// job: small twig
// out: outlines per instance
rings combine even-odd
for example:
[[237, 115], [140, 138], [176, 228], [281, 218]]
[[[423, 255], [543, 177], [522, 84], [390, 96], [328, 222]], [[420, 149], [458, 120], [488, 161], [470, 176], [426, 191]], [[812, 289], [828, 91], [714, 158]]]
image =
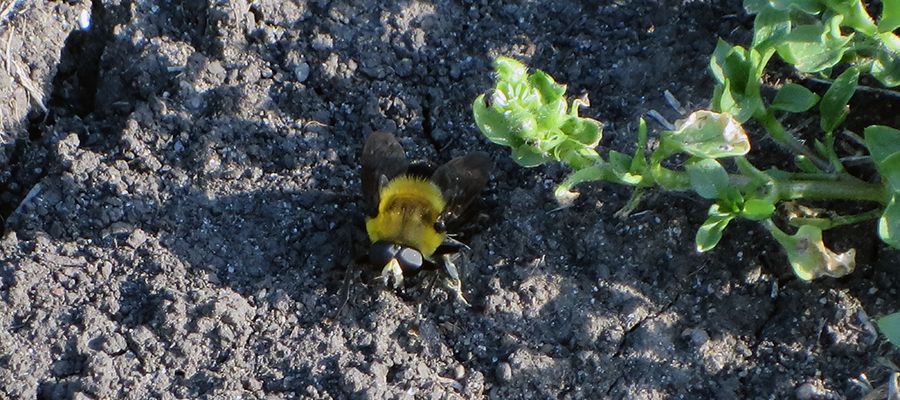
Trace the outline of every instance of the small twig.
[[[655, 120], [667, 130], [675, 130], [679, 128], [676, 125], [668, 121], [662, 114], [652, 108], [645, 114]], [[664, 98], [668, 105], [682, 116], [686, 115], [687, 111], [682, 106], [675, 96], [670, 91], [666, 90], [664, 92]]]
[[43, 96], [34, 83], [26, 73], [22, 64], [15, 60], [11, 60], [15, 68], [15, 74], [20, 83], [26, 90], [31, 97], [33, 101], [37, 104], [39, 108], [46, 113], [48, 110], [43, 103]]
[[866, 147], [864, 139], [855, 133], [847, 129], [843, 129], [842, 133], [855, 142], [860, 145]]
[[664, 92], [664, 97], [667, 102], [667, 104], [671, 107], [681, 115], [686, 115], [687, 111], [675, 97], [670, 91], [666, 90]]
[[665, 117], [655, 110], [652, 109], [647, 112], [647, 115], [655, 120], [667, 130], [675, 130], [678, 128], [674, 124], [670, 123]]
[[41, 183], [36, 183], [31, 189], [19, 204], [13, 213], [16, 215], [22, 215], [27, 204], [41, 192], [42, 188]]
[[856, 165], [870, 163], [872, 158], [869, 156], [849, 156], [845, 157], [839, 158], [839, 161], [843, 164], [847, 165], [850, 164], [854, 164]]
[[9, 52], [10, 43], [12, 39], [13, 31], [10, 29], [10, 35], [7, 41], [7, 51], [5, 55], [7, 65], [7, 69], [10, 76], [14, 76], [25, 89], [28, 94], [41, 110], [46, 114], [48, 110], [43, 103], [43, 95], [34, 82], [26, 71], [26, 66], [12, 57]]
[[10, 59], [10, 50], [14, 29], [11, 27], [8, 37], [6, 45], [5, 59], [6, 63], [6, 69], [9, 76], [12, 76], [12, 71]]
[[18, 2], [18, 0], [8, 0], [8, 2], [0, 3], [3, 7], [0, 11], [0, 23], [6, 20], [6, 17], [12, 12], [14, 7]]
[[894, 372], [891, 376], [888, 381], [888, 393], [887, 400], [896, 400], [900, 399], [900, 373]]

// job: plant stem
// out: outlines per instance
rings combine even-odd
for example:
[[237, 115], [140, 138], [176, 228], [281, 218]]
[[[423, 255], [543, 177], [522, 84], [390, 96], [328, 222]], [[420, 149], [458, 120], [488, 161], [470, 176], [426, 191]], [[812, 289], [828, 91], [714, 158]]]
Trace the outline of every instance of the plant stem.
[[875, 209], [864, 213], [852, 215], [838, 216], [829, 218], [798, 217], [789, 219], [789, 225], [797, 227], [804, 225], [812, 225], [824, 230], [844, 225], [853, 224], [878, 218], [882, 215], [884, 209]]
[[[888, 200], [884, 186], [880, 184], [867, 183], [854, 178], [839, 177], [834, 180], [791, 179], [785, 180], [773, 180], [774, 192], [777, 196], [777, 200], [813, 199], [820, 200], [845, 200], [872, 201], [886, 206]], [[666, 190], [685, 191], [693, 190], [687, 172], [675, 171], [660, 166], [653, 172], [658, 180], [661, 176], [667, 184], [661, 185]], [[729, 184], [742, 188], [746, 187], [751, 182], [751, 177], [738, 174], [729, 174]], [[809, 174], [797, 174], [804, 176], [809, 176]]]
[[823, 171], [830, 172], [834, 170], [832, 165], [811, 151], [801, 143], [792, 135], [784, 129], [783, 125], [777, 120], [772, 109], [768, 109], [765, 113], [760, 113], [754, 117], [762, 123], [771, 138], [783, 147], [796, 154], [802, 155], [808, 158], [817, 167]]
[[867, 183], [854, 179], [844, 179], [833, 181], [800, 180], [780, 181], [775, 182], [777, 192], [781, 200], [806, 199], [843, 200], [871, 201], [886, 205], [888, 200], [883, 185]]
[[784, 246], [787, 242], [791, 240], [791, 237], [776, 226], [770, 218], [759, 222], [772, 234], [772, 235], [778, 242]]

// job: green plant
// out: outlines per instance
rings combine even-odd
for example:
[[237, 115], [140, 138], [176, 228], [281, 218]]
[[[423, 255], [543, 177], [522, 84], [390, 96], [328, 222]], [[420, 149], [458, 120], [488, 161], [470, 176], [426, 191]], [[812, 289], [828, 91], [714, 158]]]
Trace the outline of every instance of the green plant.
[[900, 313], [894, 313], [881, 318], [877, 322], [879, 329], [887, 338], [890, 342], [899, 347], [900, 347]]
[[[499, 57], [495, 62], [497, 85], [490, 95], [476, 98], [473, 110], [477, 126], [489, 140], [511, 148], [514, 161], [529, 168], [551, 160], [565, 163], [575, 171], [556, 189], [557, 198], [565, 202], [578, 195], [570, 190], [580, 182], [603, 180], [635, 187], [632, 208], [646, 189], [690, 190], [714, 202], [695, 238], [698, 251], [714, 249], [728, 223], [738, 217], [760, 222], [784, 248], [796, 275], [806, 281], [822, 276], [840, 277], [853, 271], [855, 250], [835, 254], [823, 244], [822, 230], [879, 217], [878, 235], [889, 245], [900, 248], [900, 129], [876, 125], [865, 127], [865, 145], [882, 180], [869, 183], [847, 173], [836, 152], [834, 132], [849, 114], [848, 102], [858, 88], [859, 74], [869, 74], [889, 88], [900, 84], [900, 40], [891, 32], [900, 25], [900, 0], [884, 1], [884, 12], [876, 24], [859, 1], [834, 0], [772, 1], [746, 0], [745, 8], [756, 15], [753, 44], [749, 49], [720, 41], [709, 64], [717, 83], [710, 109], [694, 112], [672, 130], [661, 132], [657, 147], [649, 150], [646, 124], [640, 120], [636, 153], [629, 155], [611, 149], [604, 158], [595, 149], [603, 133], [600, 122], [579, 116], [577, 109], [588, 101], [576, 100], [569, 106], [564, 97], [566, 88], [541, 70], [529, 75], [526, 67], [514, 59]], [[752, 146], [741, 124], [755, 118], [765, 129], [767, 135], [796, 155], [797, 171], [760, 170], [745, 158]], [[775, 53], [804, 73], [829, 78], [836, 68], [842, 68], [822, 97], [795, 82], [783, 85], [771, 101], [760, 94], [765, 67]], [[876, 204], [875, 210], [855, 215], [821, 213], [788, 215], [789, 223], [797, 228], [794, 234], [785, 233], [773, 220], [778, 206], [803, 199], [854, 200]], [[780, 122], [784, 114], [806, 112], [818, 106], [821, 136], [810, 149], [803, 145]], [[680, 154], [687, 160], [675, 167], [668, 161]], [[730, 173], [722, 162], [728, 158], [736, 168]]]

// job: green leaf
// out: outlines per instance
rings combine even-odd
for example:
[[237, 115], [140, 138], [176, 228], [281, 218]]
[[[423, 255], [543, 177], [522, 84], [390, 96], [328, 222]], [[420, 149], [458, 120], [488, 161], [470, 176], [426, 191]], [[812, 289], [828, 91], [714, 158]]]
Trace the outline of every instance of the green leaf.
[[819, 96], [808, 89], [800, 85], [792, 83], [788, 83], [781, 88], [776, 95], [770, 108], [797, 113], [807, 111], [818, 102]]
[[624, 172], [629, 171], [631, 163], [633, 161], [631, 157], [627, 155], [614, 150], [610, 150], [608, 156], [609, 162], [616, 169]]
[[720, 39], [710, 61], [710, 68], [718, 83], [713, 98], [712, 107], [717, 111], [731, 114], [740, 122], [744, 122], [750, 118], [756, 113], [765, 109], [759, 94], [759, 75], [768, 59], [773, 53], [769, 50], [763, 55], [754, 48], [748, 50], [739, 46], [732, 46]]
[[[740, 114], [742, 111], [738, 102], [731, 91], [731, 81], [726, 80], [724, 83], [716, 85], [711, 103], [711, 108], [713, 111], [735, 115]], [[748, 115], [746, 119], [750, 119]]]
[[830, 152], [828, 148], [825, 143], [817, 139], [814, 139], [813, 144], [814, 147], [819, 154], [829, 154]]
[[764, 111], [765, 107], [759, 92], [760, 83], [767, 64], [769, 60], [776, 52], [775, 47], [769, 48], [752, 48], [748, 51], [750, 62], [750, 66], [752, 69], [752, 74], [745, 88], [744, 92], [748, 99], [755, 102], [754, 107], [758, 108], [760, 111]]
[[744, 95], [746, 86], [752, 77], [751, 75], [753, 69], [750, 62], [747, 50], [740, 46], [735, 46], [723, 61], [725, 70], [729, 80], [733, 82], [733, 90], [740, 95]]
[[835, 253], [826, 247], [822, 239], [822, 232], [820, 228], [810, 225], [802, 225], [795, 235], [775, 235], [776, 239], [781, 243], [785, 250], [796, 275], [802, 279], [808, 281], [822, 276], [841, 277], [847, 275], [855, 269], [855, 248], [843, 253]]
[[632, 159], [632, 163], [630, 167], [630, 172], [638, 174], [643, 174], [649, 164], [646, 157], [644, 154], [647, 144], [647, 127], [646, 122], [643, 118], [639, 118], [638, 145], [634, 155]]
[[633, 161], [632, 157], [622, 153], [612, 150], [611, 149], [608, 156], [609, 160], [609, 163], [612, 167], [612, 171], [615, 176], [620, 182], [624, 182], [633, 185], [638, 184], [643, 177], [639, 174], [632, 174], [631, 167]]
[[704, 158], [717, 158], [747, 155], [750, 149], [749, 139], [740, 123], [732, 115], [725, 113], [717, 113], [705, 110], [701, 110], [693, 113], [683, 121], [676, 131], [664, 131], [660, 137], [661, 145], [679, 149], [694, 156]]
[[873, 162], [877, 166], [884, 161], [887, 157], [896, 153], [900, 152], [900, 130], [885, 126], [877, 125], [873, 125], [865, 128], [864, 133], [866, 147], [868, 148]]
[[570, 116], [562, 124], [560, 128], [568, 137], [590, 147], [596, 146], [601, 138], [602, 134], [601, 124], [595, 120], [574, 116]]
[[825, 8], [824, 4], [819, 0], [771, 0], [771, 6], [776, 9], [781, 10], [795, 10], [803, 12], [807, 14], [814, 15], [821, 13]]
[[700, 196], [709, 199], [719, 199], [716, 209], [724, 213], [733, 214], [740, 211], [743, 203], [743, 199], [739, 188], [735, 186], [731, 185], [728, 173], [716, 159], [706, 159], [695, 157], [685, 162], [685, 170], [688, 175], [691, 186]]
[[882, 8], [883, 6], [882, 14], [877, 26], [877, 32], [882, 33], [891, 32], [900, 27], [900, 0], [882, 0]]
[[743, 5], [744, 10], [748, 14], [755, 14], [759, 13], [768, 8], [770, 8], [769, 2], [766, 0], [744, 0]]
[[569, 166], [576, 171], [583, 168], [603, 163], [602, 159], [596, 151], [596, 150], [590, 147], [586, 147], [575, 141], [568, 139], [556, 148], [552, 150], [552, 156], [557, 160]]
[[540, 70], [536, 70], [534, 74], [529, 77], [530, 82], [538, 91], [540, 93], [542, 102], [549, 103], [557, 101], [563, 98], [566, 90], [566, 85], [557, 84], [551, 76]]
[[824, 0], [825, 3], [835, 12], [842, 17], [842, 25], [852, 28], [863, 33], [867, 36], [872, 36], [876, 34], [877, 30], [876, 25], [866, 10], [861, 0]]
[[557, 129], [567, 117], [565, 112], [567, 107], [565, 99], [561, 98], [547, 101], [542, 105], [537, 107], [535, 111], [538, 128], [544, 130]]
[[484, 95], [477, 97], [473, 105], [473, 112], [477, 127], [488, 139], [495, 143], [505, 146], [511, 146], [509, 126], [503, 115], [487, 107], [484, 100]]
[[881, 47], [873, 60], [870, 74], [887, 87], [894, 87], [900, 85], [900, 57], [893, 53], [889, 50]]
[[514, 59], [506, 57], [498, 57], [494, 62], [494, 66], [498, 76], [498, 80], [503, 81], [517, 81], [526, 77], [527, 69], [524, 64]]
[[879, 329], [885, 336], [888, 340], [896, 346], [900, 347], [900, 313], [894, 313], [878, 319], [877, 324]]
[[713, 204], [708, 211], [709, 217], [698, 230], [695, 237], [696, 249], [700, 252], [705, 252], [713, 249], [721, 239], [723, 231], [734, 217], [732, 214], [724, 214], [720, 212], [718, 204]]
[[839, 62], [844, 54], [850, 48], [847, 46], [853, 34], [845, 37], [840, 35], [840, 30], [836, 32], [837, 36], [832, 35], [832, 26], [825, 24], [818, 23], [813, 25], [802, 25], [795, 28], [784, 37], [783, 44], [778, 47], [778, 54], [787, 62], [794, 65], [797, 70], [808, 73], [817, 73], [833, 66]]
[[823, 172], [822, 170], [812, 162], [809, 158], [804, 155], [797, 155], [795, 158], [795, 165], [802, 171], [808, 173], [812, 173], [814, 174]]
[[545, 162], [550, 160], [546, 153], [541, 152], [532, 147], [527, 144], [523, 144], [517, 147], [513, 147], [512, 157], [515, 162], [521, 166], [529, 168], [543, 164]]
[[538, 128], [535, 116], [533, 111], [517, 105], [512, 105], [509, 109], [504, 112], [503, 115], [508, 125], [511, 134], [523, 142], [531, 143], [548, 140], [545, 136], [546, 131]]
[[763, 199], [750, 199], [745, 201], [743, 210], [741, 214], [742, 217], [755, 221], [760, 221], [771, 217], [775, 211], [775, 206], [770, 202]]
[[479, 96], [473, 105], [473, 112], [477, 127], [490, 141], [512, 148], [512, 158], [521, 165], [531, 167], [553, 159], [567, 163], [575, 169], [595, 164], [600, 158], [594, 149], [602, 135], [602, 124], [598, 121], [578, 116], [578, 106], [587, 104], [586, 100], [574, 100], [569, 108], [563, 96], [567, 86], [556, 83], [551, 76], [541, 71], [529, 75], [525, 65], [511, 58], [500, 57], [495, 60], [497, 82], [494, 90], [490, 95], [491, 105], [485, 104], [485, 96]]
[[600, 180], [604, 178], [604, 167], [600, 165], [597, 165], [583, 168], [568, 176], [557, 188], [554, 194], [558, 202], [562, 204], [571, 204], [571, 202], [579, 196], [579, 193], [570, 190], [576, 186], [576, 185], [583, 182], [596, 181]]
[[899, 193], [895, 190], [884, 212], [879, 220], [878, 233], [882, 241], [895, 248], [900, 248], [900, 202], [896, 201]]
[[833, 132], [835, 128], [843, 122], [849, 112], [847, 104], [856, 90], [860, 71], [858, 67], [852, 66], [838, 76], [824, 95], [820, 103], [821, 125], [822, 130], [828, 133]]
[[670, 189], [681, 188], [683, 191], [684, 181], [676, 172], [663, 168], [659, 165], [651, 166], [652, 174], [652, 181], [662, 189]]
[[887, 182], [890, 188], [894, 191], [900, 192], [900, 152], [888, 156], [875, 165], [881, 175], [883, 180]]
[[724, 167], [715, 159], [692, 158], [684, 166], [689, 177], [692, 188], [702, 197], [709, 199], [715, 199], [719, 197], [719, 193], [725, 188], [729, 186], [729, 179], [728, 174]]
[[764, 49], [778, 45], [791, 31], [791, 26], [790, 15], [788, 11], [766, 7], [760, 10], [754, 21], [754, 34], [752, 47], [758, 49]]
[[725, 72], [725, 66], [727, 57], [734, 51], [734, 46], [720, 38], [710, 60], [710, 68], [714, 76], [718, 83], [726, 83], [728, 79]]
[[821, 13], [824, 9], [824, 4], [819, 0], [744, 0], [743, 7], [748, 14], [757, 14], [766, 9], [772, 9], [780, 11], [789, 11], [794, 10], [801, 11], [805, 13], [813, 15]]

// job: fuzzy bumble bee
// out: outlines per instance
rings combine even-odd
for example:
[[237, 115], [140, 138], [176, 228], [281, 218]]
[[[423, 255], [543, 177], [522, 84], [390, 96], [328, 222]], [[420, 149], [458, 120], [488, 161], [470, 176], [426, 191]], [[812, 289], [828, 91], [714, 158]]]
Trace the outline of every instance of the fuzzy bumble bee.
[[466, 246], [447, 235], [447, 230], [456, 227], [467, 208], [487, 184], [494, 167], [490, 158], [485, 152], [475, 152], [453, 159], [429, 173], [428, 166], [410, 164], [401, 145], [391, 133], [378, 131], [371, 134], [365, 144], [361, 158], [363, 195], [366, 200], [366, 229], [371, 245], [368, 256], [370, 263], [382, 269], [380, 277], [386, 285], [392, 283], [395, 288], [402, 285], [405, 277], [413, 276], [422, 271], [444, 269], [449, 275], [449, 285], [462, 299], [460, 276], [451, 256]]

